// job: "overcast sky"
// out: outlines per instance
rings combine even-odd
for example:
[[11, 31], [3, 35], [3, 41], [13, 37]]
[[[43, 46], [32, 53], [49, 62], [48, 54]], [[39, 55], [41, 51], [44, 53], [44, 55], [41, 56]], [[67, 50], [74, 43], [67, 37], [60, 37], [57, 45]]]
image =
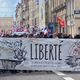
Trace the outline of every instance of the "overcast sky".
[[0, 17], [3, 16], [15, 16], [15, 12], [17, 3], [21, 1], [19, 0], [0, 0]]

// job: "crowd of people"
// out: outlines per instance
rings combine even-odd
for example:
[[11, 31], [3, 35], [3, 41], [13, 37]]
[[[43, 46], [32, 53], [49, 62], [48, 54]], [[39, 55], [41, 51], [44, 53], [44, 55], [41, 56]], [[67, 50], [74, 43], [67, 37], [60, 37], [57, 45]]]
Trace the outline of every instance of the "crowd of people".
[[[11, 33], [4, 33], [0, 34], [0, 37], [9, 37], [7, 38], [11, 37], [15, 38], [14, 37], [18, 38], [18, 37], [31, 38], [58, 38], [62, 39], [60, 38], [67, 39], [80, 39], [80, 34], [78, 34], [73, 37], [71, 36], [73, 35], [68, 34], [70, 35], [63, 33], [58, 33], [48, 34], [47, 32], [41, 31], [41, 32], [27, 33], [26, 35], [26, 32], [19, 34], [21, 35], [15, 34], [12, 35], [12, 31]], [[16, 31], [16, 33], [17, 33], [17, 32]]]
[[78, 34], [73, 37], [71, 36], [73, 35], [62, 33], [55, 33], [51, 34], [47, 35], [49, 34], [43, 34], [45, 33], [41, 32], [40, 33], [34, 36], [32, 33], [29, 37], [32, 38], [53, 38], [66, 39], [80, 39], [80, 34]]

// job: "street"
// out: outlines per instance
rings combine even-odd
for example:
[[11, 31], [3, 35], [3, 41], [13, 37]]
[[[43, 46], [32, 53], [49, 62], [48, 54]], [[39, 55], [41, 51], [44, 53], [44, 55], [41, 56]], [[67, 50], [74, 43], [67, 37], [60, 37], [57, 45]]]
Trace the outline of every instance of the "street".
[[80, 80], [80, 0], [0, 0], [0, 80]]
[[0, 74], [0, 80], [80, 80], [80, 72], [33, 72], [31, 73], [21, 73], [13, 74], [7, 73], [9, 74], [5, 73], [7, 74]]

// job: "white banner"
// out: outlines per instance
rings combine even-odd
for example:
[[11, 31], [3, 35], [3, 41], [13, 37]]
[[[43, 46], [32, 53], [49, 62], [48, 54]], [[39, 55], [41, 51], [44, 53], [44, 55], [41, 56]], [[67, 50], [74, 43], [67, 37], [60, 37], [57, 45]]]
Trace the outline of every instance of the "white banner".
[[0, 69], [10, 69], [27, 70], [51, 70], [68, 71], [80, 71], [80, 40], [70, 39], [42, 39], [43, 38], [39, 39], [34, 38], [36, 39], [17, 38], [0, 38]]

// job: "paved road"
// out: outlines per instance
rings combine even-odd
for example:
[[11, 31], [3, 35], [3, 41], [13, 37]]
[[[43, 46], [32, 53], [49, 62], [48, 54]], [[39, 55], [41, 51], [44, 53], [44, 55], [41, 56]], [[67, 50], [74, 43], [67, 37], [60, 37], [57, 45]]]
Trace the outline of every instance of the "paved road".
[[80, 72], [65, 72], [63, 73], [67, 75], [65, 76], [68, 76], [74, 79], [75, 80], [80, 80]]
[[80, 80], [80, 72], [55, 72], [51, 73], [41, 72], [35, 72], [31, 73], [25, 73], [11, 74], [10, 73], [4, 74], [0, 74], [0, 80]]

